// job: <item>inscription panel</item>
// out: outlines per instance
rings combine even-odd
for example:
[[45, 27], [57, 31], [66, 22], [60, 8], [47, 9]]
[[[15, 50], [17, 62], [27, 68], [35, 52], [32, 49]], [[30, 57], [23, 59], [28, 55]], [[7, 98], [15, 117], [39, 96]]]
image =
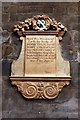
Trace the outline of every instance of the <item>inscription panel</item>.
[[55, 36], [47, 35], [48, 36], [44, 35], [40, 35], [36, 36], [38, 35], [34, 36], [36, 35], [28, 36], [30, 35], [26, 36], [26, 41], [25, 56], [25, 76], [43, 76], [43, 77], [47, 75], [47, 77], [50, 76], [54, 76], [56, 71], [55, 63], [56, 55], [56, 38]]

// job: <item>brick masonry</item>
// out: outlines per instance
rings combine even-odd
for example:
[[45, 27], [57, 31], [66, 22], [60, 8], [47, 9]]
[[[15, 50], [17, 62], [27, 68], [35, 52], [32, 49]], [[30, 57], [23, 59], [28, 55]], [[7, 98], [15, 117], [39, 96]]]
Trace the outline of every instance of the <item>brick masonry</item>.
[[[80, 4], [76, 2], [74, 3], [63, 2], [63, 3], [58, 2], [46, 3], [36, 2], [32, 3], [14, 2], [16, 3], [10, 2], [4, 3], [2, 3], [2, 36], [3, 34], [2, 47], [3, 51], [2, 52], [3, 57], [2, 62], [3, 67], [2, 71], [3, 75], [2, 96], [2, 114], [3, 118], [55, 118], [65, 118], [63, 119], [70, 118], [78, 118], [78, 77], [79, 69], [78, 71], [79, 61], [79, 47], [80, 25], [79, 21], [80, 17], [79, 13], [80, 9]], [[23, 21], [27, 18], [30, 18], [37, 14], [43, 15], [41, 14], [45, 14], [52, 18], [54, 17], [56, 20], [60, 21], [67, 27], [68, 31], [60, 44], [61, 44], [62, 51], [62, 55], [65, 59], [69, 60], [71, 64], [71, 68], [72, 80], [70, 85], [66, 87], [65, 88], [56, 99], [52, 100], [28, 100], [22, 97], [20, 93], [16, 91], [18, 90], [12, 86], [10, 82], [9, 77], [11, 69], [11, 62], [18, 58], [20, 51], [21, 46], [21, 42], [19, 40], [18, 36], [13, 33], [12, 32], [13, 25], [19, 21]], [[1, 43], [0, 46], [1, 48]]]

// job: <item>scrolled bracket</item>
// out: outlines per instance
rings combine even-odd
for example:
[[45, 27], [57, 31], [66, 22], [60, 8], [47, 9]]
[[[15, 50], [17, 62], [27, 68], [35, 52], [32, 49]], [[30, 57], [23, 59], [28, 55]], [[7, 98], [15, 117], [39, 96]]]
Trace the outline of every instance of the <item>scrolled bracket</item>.
[[22, 81], [24, 82], [18, 81], [12, 81], [12, 84], [17, 86], [18, 87], [18, 91], [20, 91], [22, 95], [26, 98], [31, 99], [52, 99], [56, 98], [59, 94], [59, 91], [60, 93], [65, 85], [69, 85], [70, 82], [69, 81], [59, 82], [30, 82], [24, 81], [26, 82]]

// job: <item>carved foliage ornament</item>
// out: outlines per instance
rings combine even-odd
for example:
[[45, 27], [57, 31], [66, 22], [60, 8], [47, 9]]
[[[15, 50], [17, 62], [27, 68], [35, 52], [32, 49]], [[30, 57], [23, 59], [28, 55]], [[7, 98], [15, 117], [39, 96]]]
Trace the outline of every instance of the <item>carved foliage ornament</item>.
[[17, 86], [19, 91], [20, 91], [25, 98], [33, 99], [31, 98], [37, 99], [35, 98], [40, 99], [47, 99], [45, 98], [49, 99], [53, 99], [57, 97], [59, 93], [65, 85], [69, 85], [69, 82], [68, 81], [64, 82], [27, 82], [17, 81], [13, 81], [12, 84]]
[[64, 34], [67, 30], [60, 22], [57, 22], [53, 17], [52, 19], [45, 15], [39, 16], [41, 15], [37, 15], [30, 19], [26, 19], [24, 22], [20, 22], [15, 25], [14, 26], [14, 32], [18, 32], [16, 33], [20, 36], [20, 40], [22, 40], [22, 45], [21, 52], [18, 59], [13, 62], [11, 68], [11, 74], [10, 79], [12, 83], [12, 84], [17, 86], [19, 91], [20, 91], [25, 98], [32, 99], [53, 99], [57, 97], [59, 93], [65, 85], [69, 85], [71, 79], [70, 72], [70, 66], [69, 61], [64, 60], [61, 55], [60, 45], [59, 44], [59, 40], [62, 39], [62, 38]]
[[57, 22], [53, 17], [52, 19], [45, 15], [39, 16], [41, 15], [37, 15], [37, 16], [32, 17], [34, 18], [29, 19], [25, 19], [25, 21], [23, 22], [19, 22], [18, 24], [14, 25], [14, 32], [17, 32], [19, 36], [27, 35], [26, 34], [25, 35], [26, 31], [31, 30], [42, 31], [51, 30], [58, 33], [59, 36], [63, 36], [64, 34], [67, 30], [67, 28], [62, 25], [61, 22]]

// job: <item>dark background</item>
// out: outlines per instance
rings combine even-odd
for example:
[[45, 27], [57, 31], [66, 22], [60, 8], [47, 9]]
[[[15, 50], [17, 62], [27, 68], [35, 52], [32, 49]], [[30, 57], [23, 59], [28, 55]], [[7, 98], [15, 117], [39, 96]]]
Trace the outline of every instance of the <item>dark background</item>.
[[[79, 49], [80, 25], [79, 20], [80, 22], [79, 8], [80, 4], [78, 3], [65, 3], [67, 2], [61, 3], [57, 2], [47, 3], [31, 3], [21, 3], [17, 2], [13, 3], [7, 2], [9, 3], [4, 2], [6, 3], [2, 3], [2, 34], [3, 36], [2, 45], [0, 43], [0, 49], [1, 47], [2, 46], [2, 56], [3, 54], [2, 63], [3, 66], [2, 71], [3, 77], [2, 84], [3, 82], [2, 89], [2, 114], [3, 118], [66, 118], [74, 118], [78, 118], [78, 83], [79, 85], [78, 78], [79, 72], [78, 68], [79, 64]], [[56, 99], [52, 100], [28, 100], [23, 97], [22, 96], [18, 91], [17, 93], [17, 88], [13, 87], [9, 79], [10, 72], [11, 68], [11, 64], [14, 60], [18, 58], [21, 49], [21, 42], [19, 41], [19, 37], [15, 34], [13, 32], [13, 25], [17, 23], [19, 21], [23, 21], [27, 18], [31, 18], [35, 15], [43, 15], [43, 14], [47, 15], [51, 18], [55, 18], [57, 21], [61, 21], [63, 25], [67, 27], [68, 30], [63, 39], [61, 43], [62, 52], [62, 56], [66, 59], [70, 61], [71, 65], [71, 70], [72, 80], [70, 85], [65, 87], [63, 90]]]

